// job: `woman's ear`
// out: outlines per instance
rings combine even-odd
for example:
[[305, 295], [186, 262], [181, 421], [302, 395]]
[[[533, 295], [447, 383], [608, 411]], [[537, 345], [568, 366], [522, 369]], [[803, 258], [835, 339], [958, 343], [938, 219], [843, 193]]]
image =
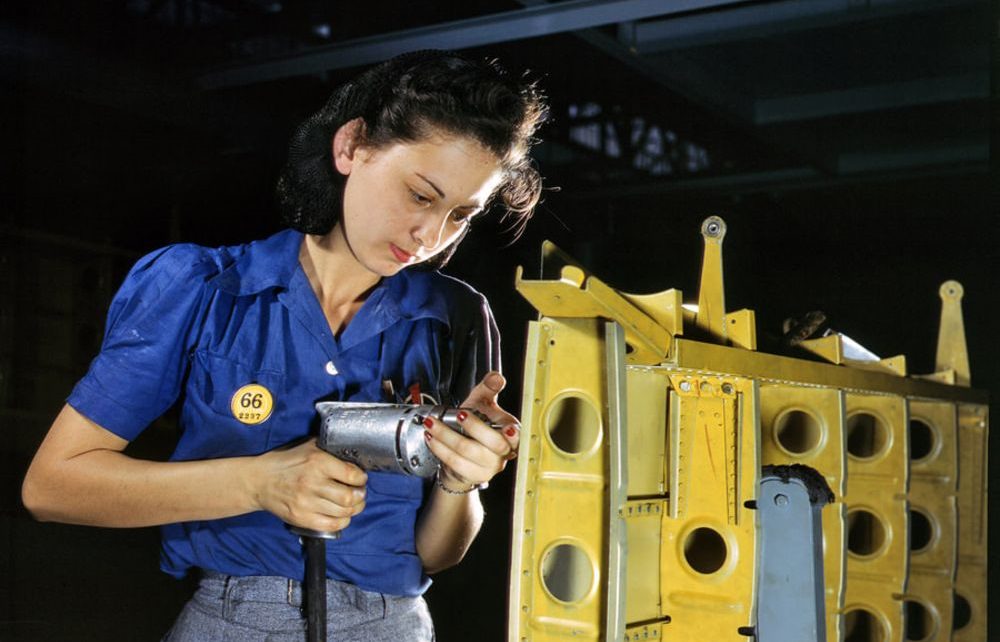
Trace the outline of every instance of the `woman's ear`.
[[342, 124], [336, 132], [331, 142], [333, 163], [337, 171], [345, 176], [350, 174], [355, 160], [355, 154], [363, 139], [364, 127], [364, 120], [359, 117]]

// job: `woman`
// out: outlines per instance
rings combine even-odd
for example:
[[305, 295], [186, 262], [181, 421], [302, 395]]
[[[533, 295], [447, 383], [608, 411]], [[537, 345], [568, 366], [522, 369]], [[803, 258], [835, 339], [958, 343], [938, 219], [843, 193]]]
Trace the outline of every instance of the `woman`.
[[[34, 458], [23, 485], [23, 502], [38, 519], [112, 527], [163, 525], [162, 569], [177, 577], [200, 568], [202, 583], [167, 637], [172, 640], [303, 639], [301, 583], [304, 566], [301, 544], [287, 525], [343, 534], [328, 546], [328, 631], [332, 640], [430, 640], [434, 633], [421, 595], [430, 583], [427, 575], [459, 563], [483, 521], [477, 490], [502, 469], [518, 448], [518, 421], [495, 403], [502, 386], [495, 324], [485, 299], [466, 284], [438, 273], [475, 219], [496, 198], [524, 222], [538, 199], [541, 182], [526, 154], [547, 109], [533, 84], [508, 76], [495, 63], [472, 61], [446, 52], [418, 52], [382, 63], [335, 91], [325, 107], [298, 128], [277, 190], [279, 206], [291, 229], [250, 245], [214, 249], [178, 244], [150, 254], [136, 263], [111, 305], [103, 348], [70, 396]], [[321, 451], [308, 436], [318, 400], [429, 401], [475, 408], [504, 428], [497, 432], [474, 415], [464, 416], [462, 434], [428, 419], [424, 438], [443, 464], [435, 482], [363, 470]], [[122, 453], [128, 442], [179, 400], [182, 434], [170, 462], [139, 461]]]

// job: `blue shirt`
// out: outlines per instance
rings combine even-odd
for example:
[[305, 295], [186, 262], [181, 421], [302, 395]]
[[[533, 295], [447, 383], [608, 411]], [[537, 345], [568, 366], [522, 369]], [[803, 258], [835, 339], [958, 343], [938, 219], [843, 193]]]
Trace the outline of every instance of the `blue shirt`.
[[[440, 403], [459, 404], [486, 372], [499, 368], [498, 332], [485, 298], [462, 282], [439, 273], [405, 270], [381, 281], [343, 332], [335, 338], [298, 260], [303, 235], [290, 229], [249, 245], [212, 249], [191, 245], [174, 245], [149, 254], [134, 266], [111, 304], [102, 349], [67, 401], [85, 417], [129, 441], [180, 400], [180, 439], [170, 460], [208, 459], [259, 454], [307, 437], [316, 427], [314, 404], [319, 400], [385, 401], [384, 379], [402, 396], [415, 384]], [[415, 550], [413, 525], [427, 489], [421, 479], [386, 473], [369, 473], [366, 507], [328, 548], [328, 576], [373, 591], [401, 595], [419, 595], [430, 585]], [[161, 568], [179, 578], [194, 566], [234, 575], [276, 575], [303, 580], [305, 558], [297, 537], [274, 515], [263, 511], [222, 519], [164, 525]], [[249, 425], [238, 420], [232, 407], [235, 393], [249, 383], [265, 387], [273, 399], [273, 410], [264, 422]]]

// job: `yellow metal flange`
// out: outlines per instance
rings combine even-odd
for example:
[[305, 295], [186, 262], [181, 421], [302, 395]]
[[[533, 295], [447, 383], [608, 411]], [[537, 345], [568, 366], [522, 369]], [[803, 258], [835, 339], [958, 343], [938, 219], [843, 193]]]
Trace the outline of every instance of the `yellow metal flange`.
[[722, 218], [717, 216], [710, 216], [702, 222], [701, 233], [704, 239], [704, 251], [699, 289], [698, 310], [695, 319], [695, 325], [725, 344], [728, 335], [725, 320], [725, 302], [723, 273], [722, 244], [726, 231], [726, 225]]
[[545, 241], [543, 245], [542, 280], [523, 279], [523, 268], [519, 266], [516, 271], [515, 288], [544, 316], [554, 318], [604, 318], [617, 322], [624, 330], [628, 348], [627, 361], [631, 364], [653, 365], [663, 362], [669, 354], [674, 336], [683, 325], [679, 292], [670, 290], [655, 295], [626, 297], [587, 272], [551, 242]]
[[971, 385], [971, 377], [966, 342], [961, 302], [964, 291], [962, 286], [958, 281], [950, 280], [941, 285], [939, 292], [942, 302], [936, 357], [936, 373], [953, 371], [954, 384], [967, 387]]

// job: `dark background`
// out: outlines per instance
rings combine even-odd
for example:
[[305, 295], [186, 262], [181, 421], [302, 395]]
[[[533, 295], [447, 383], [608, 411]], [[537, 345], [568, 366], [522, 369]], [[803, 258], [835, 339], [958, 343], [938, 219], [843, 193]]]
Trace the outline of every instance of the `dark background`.
[[[157, 529], [115, 530], [34, 523], [20, 504], [19, 487], [26, 465], [71, 388], [99, 347], [107, 304], [131, 263], [153, 248], [181, 240], [219, 246], [257, 239], [279, 229], [270, 197], [290, 130], [360, 66], [413, 47], [467, 48], [470, 55], [497, 56], [512, 70], [532, 69], [550, 95], [554, 115], [535, 154], [551, 188], [524, 235], [516, 240], [497, 219], [480, 221], [448, 269], [488, 295], [504, 335], [504, 358], [510, 383], [501, 400], [508, 409], [519, 409], [524, 337], [533, 310], [513, 289], [515, 265], [536, 266], [541, 240], [550, 238], [614, 288], [645, 293], [676, 287], [695, 302], [701, 256], [700, 222], [711, 213], [723, 216], [729, 228], [724, 244], [727, 309], [755, 308], [761, 344], [779, 333], [783, 318], [820, 308], [838, 328], [882, 356], [906, 354], [910, 373], [932, 373], [939, 311], [938, 286], [946, 279], [960, 280], [974, 386], [995, 391], [1000, 383], [1000, 351], [991, 326], [999, 307], [995, 279], [1000, 207], [996, 153], [996, 37], [1000, 29], [994, 4], [982, 1], [812, 2], [664, 2], [661, 12], [639, 14], [630, 2], [416, 2], [327, 3], [250, 0], [127, 0], [65, 3], [19, 0], [0, 8], [0, 141], [0, 428], [0, 640], [158, 640], [194, 586], [158, 573]], [[439, 575], [429, 594], [441, 640], [504, 639], [512, 471], [507, 471], [486, 491], [487, 524], [462, 566]], [[129, 448], [136, 456], [166, 457], [174, 437], [173, 424], [162, 419]], [[552, 10], [547, 26], [513, 21]]]

